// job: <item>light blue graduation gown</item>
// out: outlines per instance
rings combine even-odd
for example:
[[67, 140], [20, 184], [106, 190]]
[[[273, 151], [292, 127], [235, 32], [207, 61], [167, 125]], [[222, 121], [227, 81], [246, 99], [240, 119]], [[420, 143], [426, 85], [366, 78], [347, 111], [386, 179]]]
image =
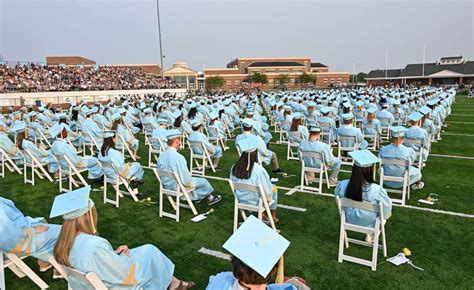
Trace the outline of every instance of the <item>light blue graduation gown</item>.
[[[119, 124], [117, 127], [117, 135], [122, 136], [124, 140], [131, 149], [137, 151], [139, 146], [139, 140], [134, 138], [134, 137], [130, 132], [128, 129], [126, 129], [124, 125]], [[121, 138], [117, 138], [117, 142], [119, 146], [123, 146]]]
[[431, 119], [426, 119], [423, 123], [423, 124], [422, 128], [426, 130], [430, 135], [431, 136], [435, 136], [437, 133], [437, 128], [434, 123]]
[[369, 124], [369, 120], [368, 119], [364, 119], [362, 123], [363, 134], [368, 135], [373, 135], [377, 134], [380, 136], [382, 132], [381, 124], [379, 120], [377, 119], [373, 119]]
[[[103, 174], [103, 172], [98, 162], [97, 158], [93, 157], [79, 157], [73, 147], [62, 139], [58, 138], [53, 143], [51, 148], [51, 152], [55, 155], [66, 155], [72, 162], [76, 167], [81, 168], [87, 167], [88, 171], [88, 179], [96, 179], [100, 178]], [[59, 161], [61, 168], [65, 169], [69, 168], [66, 162], [62, 160]]]
[[[192, 177], [188, 169], [186, 159], [172, 147], [168, 147], [164, 152], [160, 154], [157, 163], [157, 168], [171, 172], [176, 172], [180, 178], [182, 183], [186, 187], [196, 187], [190, 194], [190, 198], [193, 200], [199, 200], [207, 196], [213, 192], [213, 188], [207, 180], [203, 178]], [[175, 190], [177, 186], [176, 182], [174, 180], [167, 177], [163, 177], [162, 180], [164, 188], [172, 190]]]
[[297, 137], [289, 136], [289, 138], [290, 142], [295, 143], [299, 143], [303, 140], [307, 140], [309, 136], [309, 133], [307, 127], [302, 125], [299, 125], [297, 131], [299, 133], [300, 133]]
[[181, 123], [181, 130], [187, 134], [189, 136], [193, 131], [190, 125], [187, 120], [183, 120]]
[[[245, 288], [241, 287], [238, 281], [234, 276], [232, 272], [221, 272], [216, 275], [210, 276], [208, 286], [207, 284], [206, 290], [245, 290]], [[285, 283], [281, 285], [277, 284], [271, 284], [267, 285], [266, 290], [297, 290], [295, 286]]]
[[[213, 122], [215, 123], [211, 125], [209, 125], [208, 129], [209, 135], [211, 137], [216, 137], [219, 135], [220, 138], [226, 142], [227, 141], [227, 137], [225, 127], [225, 125], [220, 121], [217, 120]], [[211, 128], [215, 129], [213, 130], [209, 130]]]
[[[45, 150], [44, 148], [40, 148], [30, 141], [25, 139], [22, 143], [22, 147], [30, 152], [34, 157], [38, 159], [39, 162], [48, 164], [48, 171], [51, 173], [55, 173], [59, 170], [59, 166], [51, 151], [52, 150]], [[28, 154], [24, 154], [25, 158], [28, 162], [31, 162], [30, 157]]]
[[[407, 138], [419, 140], [422, 140], [423, 154], [423, 161], [426, 161], [428, 157], [429, 151], [429, 147], [430, 143], [429, 136], [428, 132], [424, 129], [419, 127], [420, 126], [411, 126], [405, 134], [405, 139]], [[419, 149], [420, 145], [414, 144], [413, 145], [413, 149], [417, 152], [419, 152]]]
[[[202, 142], [208, 151], [211, 155], [212, 158], [221, 158], [222, 156], [222, 149], [220, 146], [211, 144], [208, 139], [206, 135], [201, 132], [195, 131], [194, 131], [189, 135], [188, 140], [194, 142]], [[192, 147], [192, 149], [195, 154], [201, 154], [203, 153], [201, 149], [196, 147]]]
[[[152, 138], [156, 139], [160, 139], [161, 143], [166, 146], [167, 142], [167, 138], [166, 133], [167, 135], [167, 130], [161, 127], [157, 127], [159, 128], [154, 129], [152, 133]], [[152, 143], [153, 148], [157, 149], [160, 148], [160, 144], [156, 141], [155, 140], [151, 140], [151, 145]]]
[[[320, 141], [315, 141], [303, 140], [298, 148], [298, 152], [311, 152], [322, 153], [324, 158], [325, 164], [327, 166], [331, 169], [331, 179], [336, 181], [341, 165], [341, 160], [333, 155], [332, 151], [328, 144]], [[309, 167], [318, 168], [321, 166], [321, 160], [319, 159], [308, 157], [303, 158], [305, 162], [305, 166]]]
[[[123, 155], [120, 151], [110, 148], [106, 157], [103, 156], [101, 151], [99, 151], [98, 158], [99, 161], [108, 163], [112, 162], [118, 172], [118, 174], [128, 180], [142, 180], [143, 178], [144, 170], [140, 164], [141, 163], [135, 162], [125, 163], [125, 159]], [[104, 172], [108, 179], [116, 180], [118, 177], [116, 172], [110, 168], [104, 168]]]
[[[46, 262], [53, 254], [55, 245], [61, 229], [61, 225], [50, 224], [46, 224], [39, 221], [43, 218], [37, 218], [25, 217], [21, 211], [17, 209], [13, 202], [10, 200], [0, 197], [0, 250], [21, 256], [25, 255], [29, 255]], [[44, 226], [49, 227], [47, 231], [40, 233], [36, 233], [34, 227], [37, 226]]]
[[[83, 133], [86, 133], [96, 141], [99, 147], [101, 147], [103, 142], [103, 130], [98, 126], [96, 122], [95, 122], [91, 119], [87, 119], [82, 122], [82, 125], [81, 129]], [[83, 134], [84, 136], [84, 140], [89, 141], [90, 141], [89, 137]]]
[[[385, 220], [391, 216], [392, 202], [387, 193], [385, 189], [377, 184], [373, 183], [368, 185], [363, 186], [362, 191], [362, 201], [369, 202], [374, 204], [379, 203], [382, 205], [383, 211], [383, 215]], [[377, 218], [377, 214], [373, 212], [361, 209], [349, 208], [345, 208], [345, 217], [347, 222], [358, 225], [368, 227], [373, 227]], [[335, 190], [335, 196], [342, 198], [345, 197], [346, 190], [350, 180], [345, 180], [340, 182], [337, 186]]]
[[13, 160], [18, 163], [22, 163], [23, 158], [20, 151], [17, 147], [8, 136], [5, 132], [0, 132], [0, 148], [4, 150], [7, 155]]
[[[161, 290], [167, 290], [173, 276], [174, 270], [174, 265], [159, 249], [152, 245], [148, 244], [130, 250], [129, 256], [117, 254], [107, 240], [103, 238], [83, 233], [79, 233], [74, 240], [69, 257], [69, 263], [73, 268], [85, 273], [94, 272], [104, 283], [108, 289], [138, 289]], [[69, 287], [75, 290], [90, 289], [90, 286], [86, 285], [73, 277], [69, 277], [68, 283]]]
[[[260, 164], [256, 163], [253, 166], [250, 178], [248, 179], [240, 179], [232, 174], [232, 166], [230, 173], [230, 178], [232, 182], [248, 184], [257, 186], [261, 185], [265, 195], [266, 195], [269, 202], [273, 198], [274, 202], [270, 207], [271, 210], [275, 210], [277, 208], [278, 200], [278, 192], [273, 192], [270, 178], [266, 170]], [[237, 199], [238, 199], [240, 203], [243, 203], [257, 206], [259, 202], [260, 197], [261, 196], [253, 192], [246, 191], [240, 190], [236, 190]]]
[[96, 114], [93, 119], [93, 121], [97, 123], [97, 125], [101, 128], [105, 127], [104, 129], [110, 128], [111, 126], [111, 122], [109, 122], [105, 116], [101, 114]]
[[[350, 137], [355, 137], [355, 141], [358, 146], [359, 149], [363, 149], [367, 148], [368, 144], [368, 142], [364, 140], [361, 130], [351, 125], [342, 125], [336, 130], [336, 134], [339, 136]], [[354, 144], [354, 142], [349, 140], [341, 140], [341, 145], [345, 147], [352, 147]]]
[[[324, 132], [332, 132], [332, 140], [327, 140], [328, 136], [324, 136], [324, 140], [327, 141], [334, 142], [335, 138], [335, 132], [336, 124], [333, 118], [325, 116], [322, 116], [317, 119], [318, 124], [321, 126], [321, 129]], [[324, 127], [320, 125], [323, 124], [329, 124], [329, 126]]]
[[268, 150], [265, 143], [261, 137], [249, 132], [244, 132], [244, 133], [237, 135], [235, 141], [236, 146], [239, 146], [239, 144], [242, 140], [247, 139], [251, 139], [252, 144], [255, 144], [263, 163], [267, 165], [271, 164], [271, 161], [273, 153], [272, 151]]
[[[393, 159], [405, 160], [409, 161], [409, 185], [413, 184], [421, 179], [422, 175], [420, 169], [413, 166], [413, 164], [416, 158], [416, 153], [413, 149], [403, 145], [395, 146], [393, 143], [388, 145], [384, 146], [380, 149], [379, 156], [380, 158]], [[393, 176], [403, 177], [403, 175], [405, 168], [401, 166], [391, 165], [383, 165], [384, 170], [384, 174], [388, 175]], [[388, 181], [384, 181], [384, 186], [395, 188], [400, 188], [404, 185], [399, 182]]]
[[380, 120], [382, 126], [391, 126], [395, 120], [395, 119], [392, 113], [385, 109], [376, 113], [376, 117]]

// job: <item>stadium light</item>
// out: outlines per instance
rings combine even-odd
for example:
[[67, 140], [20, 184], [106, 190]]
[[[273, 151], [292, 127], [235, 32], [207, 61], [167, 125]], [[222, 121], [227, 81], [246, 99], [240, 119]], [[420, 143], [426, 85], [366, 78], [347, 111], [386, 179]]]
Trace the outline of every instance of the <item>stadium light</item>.
[[162, 79], [164, 78], [163, 71], [164, 73], [163, 61], [162, 42], [161, 30], [160, 17], [159, 4], [159, 0], [156, 0], [157, 10], [158, 31], [159, 35], [159, 39], [160, 55], [160, 74]]

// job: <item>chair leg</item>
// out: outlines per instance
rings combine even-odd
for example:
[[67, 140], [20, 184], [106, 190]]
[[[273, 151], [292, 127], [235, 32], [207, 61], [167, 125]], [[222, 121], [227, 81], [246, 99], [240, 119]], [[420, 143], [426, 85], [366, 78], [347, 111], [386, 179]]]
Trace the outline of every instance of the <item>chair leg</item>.
[[340, 239], [339, 244], [338, 261], [340, 263], [342, 263], [343, 259], [342, 259], [344, 251], [344, 245], [346, 241], [346, 238], [344, 226], [343, 222], [341, 220], [340, 231]]
[[50, 287], [33, 271], [23, 262], [20, 258], [13, 254], [6, 254], [9, 259], [22, 271], [41, 289], [46, 289]]
[[234, 224], [233, 231], [235, 232], [237, 230], [238, 224], [239, 215], [238, 212], [239, 211], [237, 203], [239, 202], [236, 200], [235, 199], [234, 212]]
[[[376, 271], [377, 263], [378, 246], [379, 242], [379, 237], [380, 233], [379, 228], [377, 228], [374, 233], [373, 247], [372, 256], [372, 265], [371, 267], [372, 271]], [[380, 225], [379, 226], [380, 228]]]

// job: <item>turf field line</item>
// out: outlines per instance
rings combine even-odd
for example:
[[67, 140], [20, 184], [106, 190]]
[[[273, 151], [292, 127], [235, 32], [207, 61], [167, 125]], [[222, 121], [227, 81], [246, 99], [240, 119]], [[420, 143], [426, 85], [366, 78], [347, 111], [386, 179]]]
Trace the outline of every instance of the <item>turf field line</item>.
[[458, 121], [448, 121], [447, 124], [474, 124], [474, 122]]
[[474, 218], [474, 215], [456, 212], [428, 208], [415, 206], [407, 205], [403, 205], [392, 203], [393, 206], [418, 210], [422, 211], [426, 211], [434, 213], [443, 214], [447, 215], [463, 217], [468, 218]]
[[279, 187], [277, 188], [287, 190], [289, 191], [284, 194], [287, 195], [291, 195], [295, 193], [296, 192], [310, 193], [312, 194], [326, 196], [330, 197], [334, 197], [334, 195], [329, 193], [319, 193], [314, 191], [302, 190], [301, 191], [300, 186], [297, 186], [293, 188], [283, 187]]
[[226, 260], [230, 261], [231, 260], [231, 256], [230, 255], [219, 251], [207, 249], [208, 248], [200, 247], [202, 248], [197, 251], [200, 253], [215, 257]]
[[459, 159], [474, 160], [474, 157], [463, 156], [451, 155], [435, 154], [431, 154], [430, 152], [429, 156], [440, 157], [448, 158]]
[[447, 133], [443, 133], [443, 135], [457, 136], [461, 136], [474, 137], [474, 134], [465, 134], [453, 133], [445, 132]]
[[472, 115], [466, 114], [452, 114], [448, 116], [459, 116], [472, 117]]
[[302, 212], [306, 212], [307, 210], [308, 209], [304, 208], [292, 206], [282, 204], [278, 204], [278, 208], [282, 208], [296, 211]]

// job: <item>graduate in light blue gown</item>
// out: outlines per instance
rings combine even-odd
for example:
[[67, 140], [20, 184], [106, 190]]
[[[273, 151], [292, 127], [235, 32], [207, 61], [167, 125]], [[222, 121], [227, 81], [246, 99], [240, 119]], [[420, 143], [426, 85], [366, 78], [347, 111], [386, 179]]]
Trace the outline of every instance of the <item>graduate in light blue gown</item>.
[[320, 109], [322, 115], [318, 118], [317, 117], [317, 121], [322, 131], [323, 132], [327, 133], [331, 132], [331, 139], [330, 141], [328, 135], [325, 135], [323, 141], [330, 144], [334, 142], [336, 135], [335, 137], [336, 124], [334, 119], [329, 115], [333, 114], [333, 108], [325, 106]]
[[[331, 171], [329, 178], [330, 185], [337, 185], [338, 175], [341, 165], [341, 160], [333, 156], [332, 150], [329, 145], [321, 141], [320, 142], [320, 137], [321, 129], [316, 126], [312, 126], [309, 131], [309, 140], [303, 140], [298, 148], [298, 152], [313, 152], [322, 153], [324, 160], [325, 164]], [[315, 168], [319, 168], [321, 164], [321, 160], [315, 159], [316, 158], [305, 157], [305, 166]], [[313, 181], [315, 177], [314, 172], [306, 172], [309, 181]]]
[[151, 134], [156, 127], [157, 129], [159, 125], [158, 124], [156, 119], [152, 114], [152, 109], [148, 108], [147, 108], [143, 111], [145, 115], [141, 120], [141, 122], [145, 129], [148, 134]]
[[[212, 205], [220, 201], [223, 198], [219, 195], [213, 194], [214, 190], [208, 181], [204, 178], [192, 177], [187, 166], [187, 162], [183, 155], [177, 152], [181, 142], [180, 137], [182, 133], [177, 130], [169, 130], [167, 133], [167, 149], [163, 152], [160, 155], [157, 162], [157, 168], [171, 172], [176, 172], [185, 187], [195, 187], [195, 190], [190, 192], [190, 199], [197, 201], [207, 198], [208, 205]], [[167, 177], [162, 177], [163, 188], [175, 190], [177, 185], [175, 181]]]
[[130, 131], [123, 123], [123, 118], [118, 118], [116, 114], [114, 114], [114, 119], [115, 119], [112, 126], [112, 130], [116, 131], [117, 135], [117, 136], [121, 136], [123, 138], [117, 138], [117, 143], [116, 143], [119, 148], [121, 148], [124, 146], [123, 141], [125, 142], [132, 152], [131, 153], [137, 160], [140, 159], [140, 155], [139, 157], [137, 153], [139, 146], [139, 140], [134, 137]]
[[[97, 158], [93, 157], [82, 157], [78, 155], [73, 146], [72, 146], [64, 140], [68, 137], [68, 132], [65, 124], [61, 124], [61, 125], [58, 131], [58, 135], [56, 139], [53, 143], [51, 148], [51, 152], [56, 156], [67, 156], [71, 161], [77, 168], [82, 168], [87, 167], [88, 171], [88, 178], [97, 180], [103, 176], [103, 172], [98, 162]], [[65, 170], [69, 168], [65, 161], [60, 160], [59, 162], [61, 167]]]
[[[258, 135], [266, 142], [264, 143], [268, 145], [272, 138], [272, 136], [270, 132], [268, 132], [268, 125], [267, 124], [262, 122], [259, 116], [254, 116], [254, 113], [255, 109], [253, 108], [247, 108], [246, 111], [246, 118], [251, 119], [255, 122], [254, 123], [253, 128], [257, 135]], [[267, 130], [264, 130], [263, 126], [265, 125], [267, 129]]]
[[225, 145], [227, 143], [227, 139], [226, 128], [222, 121], [218, 120], [219, 116], [218, 112], [214, 111], [213, 111], [209, 114], [210, 118], [210, 122], [208, 127], [209, 137], [218, 137], [218, 136], [223, 140]]
[[421, 140], [422, 144], [420, 145], [416, 144], [406, 145], [406, 146], [411, 147], [416, 151], [418, 156], [421, 146], [423, 149], [423, 154], [422, 158], [425, 163], [428, 157], [430, 142], [429, 137], [429, 133], [424, 129], [419, 126], [423, 117], [421, 113], [415, 111], [408, 115], [408, 119], [411, 125], [405, 134], [405, 141], [408, 139], [417, 140]]
[[[34, 157], [40, 162], [48, 165], [48, 171], [51, 173], [57, 173], [59, 169], [59, 165], [50, 150], [45, 150], [41, 145], [39, 147], [29, 140], [27, 139], [28, 131], [25, 124], [17, 124], [12, 128], [12, 132], [16, 135], [17, 144], [18, 148], [22, 151], [26, 150]], [[29, 154], [25, 153], [23, 155], [25, 159], [29, 162], [31, 162], [31, 158]]]
[[395, 119], [392, 113], [388, 111], [388, 105], [389, 104], [385, 103], [381, 105], [382, 109], [381, 111], [378, 111], [376, 115], [378, 117], [376, 118], [380, 120], [382, 126], [392, 126], [393, 122], [394, 124]]
[[[288, 283], [276, 284], [270, 284], [275, 275], [281, 279], [284, 274], [278, 266], [278, 262], [290, 244], [290, 242], [255, 217], [251, 215], [247, 219], [226, 242], [223, 247], [232, 254], [231, 258], [232, 272], [222, 272], [210, 277], [206, 290], [247, 290], [251, 289], [268, 290], [295, 290], [298, 288]], [[270, 240], [272, 242], [261, 242]]]
[[[191, 124], [193, 131], [188, 137], [189, 142], [202, 142], [206, 149], [209, 153], [215, 167], [217, 167], [220, 159], [223, 153], [222, 148], [218, 145], [213, 145], [205, 134], [201, 132], [202, 128], [202, 121], [198, 119], [194, 119]], [[191, 150], [196, 154], [203, 154], [202, 149], [197, 147], [191, 146]]]
[[419, 112], [424, 115], [421, 121], [422, 125], [422, 128], [426, 130], [429, 133], [431, 141], [435, 143], [439, 141], [436, 139], [437, 129], [433, 121], [429, 118], [430, 116], [431, 109], [425, 106], [421, 108], [420, 108]]
[[[14, 203], [10, 200], [0, 197], [0, 250], [20, 256], [31, 256], [39, 259], [38, 263], [40, 267], [40, 271], [44, 272], [51, 268], [49, 264], [49, 258], [53, 256], [54, 248], [61, 229], [61, 225], [49, 224], [45, 223], [43, 218], [33, 218], [24, 215], [21, 211], [17, 209]], [[59, 276], [55, 273], [52, 278], [59, 278]]]
[[340, 140], [341, 145], [344, 147], [353, 147], [356, 143], [358, 149], [364, 149], [368, 147], [368, 143], [363, 137], [362, 133], [360, 129], [353, 126], [353, 119], [354, 117], [352, 113], [341, 114], [343, 120], [343, 124], [336, 131], [337, 137], [355, 137], [354, 141], [345, 139]]
[[[380, 158], [404, 160], [408, 161], [409, 169], [409, 183], [412, 187], [413, 190], [419, 190], [423, 188], [424, 184], [421, 179], [422, 175], [420, 169], [413, 166], [413, 164], [416, 158], [416, 153], [413, 149], [403, 145], [404, 135], [407, 129], [403, 127], [398, 126], [396, 127], [390, 127], [392, 138], [392, 143], [381, 148], [379, 154]], [[391, 176], [403, 177], [406, 168], [396, 165], [382, 165], [384, 170], [384, 174]], [[400, 182], [390, 181], [384, 181], [384, 185], [393, 188], [400, 188], [404, 185]]]
[[9, 133], [10, 129], [4, 122], [0, 122], [0, 149], [1, 149], [17, 164], [22, 164], [23, 160], [23, 156], [22, 156], [21, 152], [14, 143], [8, 136], [8, 131]]
[[[277, 222], [276, 212], [278, 200], [278, 192], [274, 191], [268, 173], [258, 162], [258, 151], [257, 145], [249, 139], [244, 139], [238, 144], [242, 152], [240, 157], [230, 170], [230, 180], [235, 183], [241, 183], [259, 186], [263, 189], [267, 201], [270, 205], [270, 210], [274, 221]], [[256, 206], [258, 205], [261, 197], [258, 193], [240, 190], [236, 190], [235, 194], [240, 203], [248, 204]], [[269, 203], [273, 200], [272, 204]]]
[[[384, 188], [375, 182], [374, 177], [373, 164], [379, 162], [379, 158], [367, 150], [362, 150], [349, 153], [354, 160], [354, 164], [352, 170], [351, 178], [340, 182], [335, 190], [335, 196], [341, 198], [348, 198], [359, 202], [363, 201], [375, 204], [381, 204], [383, 209], [383, 217], [385, 221], [391, 217], [392, 202]], [[377, 218], [377, 214], [371, 211], [353, 208], [344, 208], [346, 221], [352, 224], [367, 227], [373, 227]], [[371, 241], [373, 237], [367, 236], [366, 240]]]
[[376, 119], [376, 115], [377, 109], [374, 107], [369, 107], [371, 108], [367, 109], [367, 114], [366, 118], [362, 121], [362, 131], [364, 135], [369, 135], [373, 136], [375, 135], [379, 136], [382, 134], [382, 130], [380, 120]]
[[99, 148], [101, 147], [103, 140], [103, 129], [101, 129], [93, 119], [92, 120], [94, 114], [92, 109], [88, 110], [86, 110], [86, 115], [87, 117], [82, 123], [81, 129], [83, 133], [84, 139], [86, 141], [90, 141], [90, 137], [91, 138], [98, 144]]
[[144, 170], [139, 162], [130, 162], [126, 163], [122, 152], [115, 149], [116, 139], [116, 135], [114, 131], [110, 130], [104, 132], [104, 142], [101, 149], [99, 151], [98, 160], [105, 163], [112, 163], [117, 171], [110, 169], [112, 168], [104, 167], [104, 172], [108, 179], [117, 180], [119, 175], [124, 178], [130, 181], [130, 182], [133, 187], [137, 187], [139, 184], [143, 184], [143, 178]]
[[[58, 263], [75, 269], [84, 273], [94, 272], [108, 289], [147, 289], [151, 290], [186, 289], [194, 287], [194, 283], [181, 281], [173, 276], [175, 266], [157, 247], [147, 244], [130, 250], [126, 245], [119, 246], [115, 251], [107, 240], [97, 235], [98, 214], [93, 201], [89, 199], [90, 187], [85, 187], [68, 193], [57, 196], [54, 201], [50, 217], [62, 216], [64, 222], [54, 252], [54, 257]], [[90, 289], [90, 286], [72, 276], [68, 276], [68, 287], [75, 290]]]
[[161, 118], [156, 121], [159, 125], [159, 127], [154, 129], [152, 133], [152, 139], [150, 139], [150, 142], [153, 148], [156, 149], [165, 150], [167, 146], [166, 147], [167, 139], [167, 131], [168, 123], [166, 119], [161, 119]]
[[295, 136], [289, 135], [289, 141], [293, 143], [298, 143], [298, 144], [303, 140], [307, 140], [309, 135], [308, 130], [306, 126], [301, 125], [303, 115], [300, 113], [294, 113], [293, 116], [291, 127], [290, 126], [289, 132], [295, 132], [299, 133]]
[[244, 140], [250, 139], [256, 146], [262, 162], [266, 165], [270, 165], [271, 164], [273, 172], [279, 174], [283, 174], [283, 170], [280, 168], [278, 158], [276, 154], [268, 149], [267, 148], [265, 143], [261, 137], [254, 134], [253, 131], [253, 127], [254, 121], [246, 118], [242, 123], [242, 127], [243, 133], [236, 136], [235, 143], [238, 148], [240, 143], [243, 139]]

